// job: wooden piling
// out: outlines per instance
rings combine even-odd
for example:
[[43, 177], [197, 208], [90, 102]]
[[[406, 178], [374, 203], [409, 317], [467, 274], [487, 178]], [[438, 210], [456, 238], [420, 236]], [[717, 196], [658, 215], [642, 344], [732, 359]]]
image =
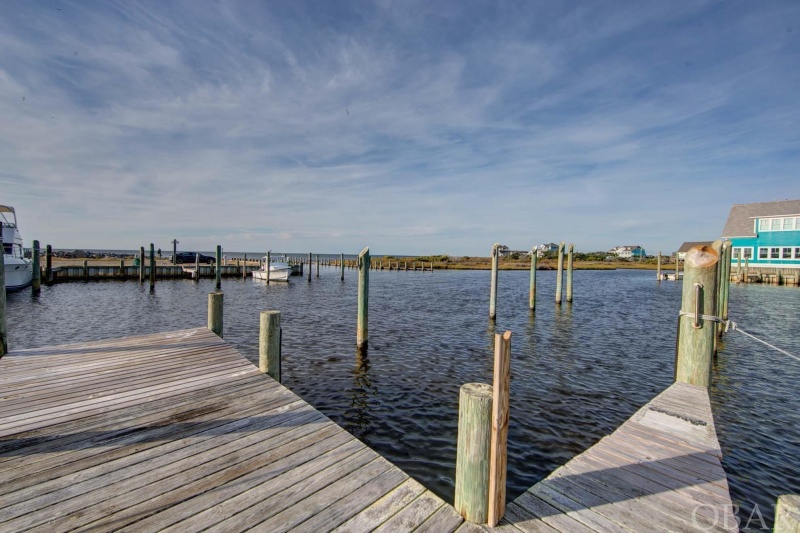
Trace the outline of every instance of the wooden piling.
[[677, 251], [676, 253], [675, 276], [675, 281], [679, 281], [680, 263], [680, 259]]
[[40, 293], [41, 281], [40, 252], [40, 244], [38, 240], [34, 240], [33, 243], [32, 266], [32, 293], [35, 295]]
[[657, 281], [661, 281], [662, 279], [662, 267], [661, 253], [659, 250], [657, 258]]
[[529, 308], [531, 311], [535, 311], [536, 292], [536, 280], [537, 256], [536, 247], [531, 249], [531, 263], [530, 274], [529, 297]]
[[742, 258], [743, 250], [741, 247], [737, 255], [737, 279], [738, 283], [743, 281], [742, 262]]
[[177, 264], [176, 260], [177, 248], [177, 244], [180, 242], [174, 238], [172, 242], [173, 246], [172, 262], [172, 266]]
[[150, 245], [150, 256], [149, 277], [149, 281], [150, 291], [153, 292], [155, 288], [156, 271], [155, 252], [154, 245], [152, 242]]
[[800, 495], [787, 495], [779, 495], [775, 511], [775, 516], [773, 533], [796, 533], [800, 532]]
[[574, 245], [570, 244], [568, 248], [568, 264], [567, 271], [566, 294], [566, 301], [570, 304], [573, 300], [573, 265]]
[[308, 257], [308, 279], [309, 283], [311, 281], [312, 271], [312, 254], [313, 253], [309, 252]]
[[124, 259], [120, 259], [119, 270], [119, 277], [122, 279], [126, 278], [125, 277], [125, 261]]
[[270, 281], [270, 275], [271, 255], [271, 251], [268, 251], [266, 255], [266, 264], [265, 269], [267, 274], [266, 275], [266, 284], [269, 285]]
[[709, 246], [697, 246], [687, 251], [684, 263], [684, 279], [682, 294], [681, 314], [679, 318], [679, 325], [675, 377], [676, 381], [684, 382], [694, 385], [709, 387], [711, 383], [711, 367], [715, 336], [715, 323], [697, 315], [714, 315], [716, 309], [714, 303], [717, 264], [719, 260], [718, 254]]
[[52, 284], [53, 277], [52, 274], [52, 245], [46, 245], [45, 268], [45, 283], [48, 285]]
[[494, 370], [493, 377], [492, 422], [490, 445], [488, 520], [488, 527], [495, 527], [504, 514], [506, 495], [507, 456], [507, 440], [509, 420], [510, 388], [510, 342], [512, 334], [509, 330], [502, 334], [495, 334]]
[[366, 347], [368, 343], [368, 309], [369, 287], [369, 273], [370, 261], [369, 248], [365, 247], [359, 254], [357, 264], [359, 273], [358, 284], [358, 302], [357, 325], [357, 347], [360, 348]]
[[[0, 264], [0, 357], [4, 356], [8, 351], [7, 338], [6, 302], [5, 268], [4, 262]], [[2, 231], [0, 227], [0, 250], [4, 250]]]
[[215, 268], [215, 272], [216, 280], [215, 287], [218, 292], [221, 288], [221, 267], [222, 253], [222, 249], [221, 245], [217, 245], [216, 247]]
[[144, 284], [145, 262], [145, 251], [144, 246], [140, 247], [139, 260], [139, 278], [140, 284]]
[[195, 277], [194, 275], [195, 282], [199, 282], [200, 274], [200, 270], [199, 253], [196, 253], [195, 268]]
[[466, 520], [480, 524], [486, 523], [488, 519], [489, 496], [489, 471], [492, 425], [492, 405], [493, 391], [491, 385], [480, 383], [466, 383], [460, 389], [454, 507]]
[[344, 255], [342, 252], [340, 255], [340, 277], [341, 281], [344, 281], [345, 272], [344, 261]]
[[320, 257], [318, 253], [316, 256], [316, 273], [315, 277], [319, 278], [320, 272]]
[[242, 270], [242, 278], [246, 280], [247, 274], [247, 254], [244, 254]]
[[558, 253], [558, 259], [557, 274], [556, 287], [555, 304], [562, 304], [562, 290], [563, 268], [564, 250], [565, 244], [563, 241], [559, 244]]
[[82, 264], [83, 270], [82, 274], [84, 280], [88, 280], [89, 276], [88, 267], [88, 260], [84, 258], [83, 262], [83, 266]]
[[261, 372], [266, 373], [280, 384], [281, 380], [281, 341], [282, 333], [280, 319], [281, 315], [280, 311], [261, 311], [260, 316], [259, 353], [259, 368]]
[[[723, 285], [721, 307], [721, 313], [718, 315], [724, 320], [728, 320], [728, 308], [730, 288], [730, 283], [732, 260], [732, 249], [729, 244], [725, 249], [725, 254], [724, 258], [725, 266], [725, 275], [722, 281]], [[720, 333], [724, 333], [724, 325], [720, 323]]]
[[491, 268], [490, 293], [489, 318], [493, 320], [496, 318], [496, 311], [497, 293], [498, 279], [499, 257], [499, 243], [495, 243], [492, 247], [491, 252]]
[[223, 338], [223, 292], [218, 291], [208, 294], [208, 329], [215, 333], [221, 338]]

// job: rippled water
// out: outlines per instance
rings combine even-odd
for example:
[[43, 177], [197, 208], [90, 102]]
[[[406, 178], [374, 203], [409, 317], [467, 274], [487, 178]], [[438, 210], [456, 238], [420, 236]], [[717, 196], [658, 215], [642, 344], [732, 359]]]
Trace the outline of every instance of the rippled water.
[[[260, 310], [275, 309], [282, 311], [284, 384], [448, 501], [452, 501], [459, 386], [469, 381], [491, 382], [494, 331], [512, 330], [512, 371], [508, 490], [511, 499], [608, 433], [673, 381], [676, 312], [680, 301], [680, 283], [655, 281], [653, 271], [575, 271], [574, 304], [554, 305], [555, 272], [538, 271], [538, 296], [535, 317], [528, 312], [528, 272], [500, 272], [496, 327], [488, 319], [489, 272], [485, 271], [370, 272], [369, 349], [360, 355], [355, 348], [357, 272], [348, 269], [343, 284], [336, 268], [322, 268], [320, 279], [293, 278], [289, 284], [266, 284], [249, 279], [225, 280], [224, 338], [256, 363]], [[740, 516], [746, 520], [756, 503], [769, 521], [777, 494], [800, 493], [800, 415], [797, 407], [800, 364], [732, 331], [718, 357], [712, 399], [733, 499], [743, 507]], [[71, 283], [44, 288], [38, 299], [25, 292], [8, 295], [9, 332], [11, 349], [155, 332], [206, 325], [207, 293], [213, 290], [213, 280], [159, 282], [154, 293], [134, 282]], [[796, 354], [800, 292], [793, 287], [731, 286], [730, 315], [745, 329]]]

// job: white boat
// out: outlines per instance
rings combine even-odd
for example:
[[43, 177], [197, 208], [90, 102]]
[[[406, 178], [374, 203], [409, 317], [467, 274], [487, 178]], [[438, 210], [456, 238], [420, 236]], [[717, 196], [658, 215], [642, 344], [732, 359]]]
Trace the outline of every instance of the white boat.
[[262, 257], [261, 266], [258, 270], [252, 271], [253, 279], [266, 280], [269, 275], [269, 281], [287, 281], [292, 271], [292, 267], [287, 263], [283, 261], [267, 263], [267, 257]]
[[17, 226], [15, 211], [13, 207], [0, 205], [0, 224], [2, 225], [3, 259], [5, 271], [5, 284], [7, 292], [23, 289], [32, 283], [33, 270], [31, 260], [24, 257], [23, 242]]

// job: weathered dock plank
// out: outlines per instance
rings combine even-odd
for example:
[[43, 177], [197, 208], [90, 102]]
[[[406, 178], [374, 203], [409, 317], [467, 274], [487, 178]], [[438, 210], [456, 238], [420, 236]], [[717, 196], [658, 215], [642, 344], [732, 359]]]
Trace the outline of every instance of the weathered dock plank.
[[441, 531], [452, 531], [464, 522], [455, 510], [284, 387], [262, 373], [217, 336], [204, 328], [138, 337], [16, 351], [0, 360], [0, 531], [194, 531], [291, 530], [316, 531], [335, 529], [359, 531], [430, 525]]
[[731, 531], [737, 529], [725, 474], [720, 462], [721, 454], [715, 431], [707, 388], [677, 382], [648, 403], [613, 433], [557, 470], [509, 504], [505, 518], [496, 531], [585, 531], [634, 531]]

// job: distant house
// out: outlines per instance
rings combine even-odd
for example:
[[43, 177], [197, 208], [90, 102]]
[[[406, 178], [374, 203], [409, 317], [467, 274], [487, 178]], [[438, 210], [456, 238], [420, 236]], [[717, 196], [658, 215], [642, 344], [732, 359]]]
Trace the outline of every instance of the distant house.
[[733, 205], [722, 233], [722, 239], [730, 241], [732, 248], [732, 257], [735, 262], [741, 253], [742, 260], [747, 259], [750, 267], [761, 267], [800, 268], [800, 200], [781, 201]]
[[692, 248], [698, 246], [710, 246], [714, 243], [710, 242], [704, 242], [698, 241], [696, 242], [684, 242], [678, 250], [677, 255], [678, 259], [685, 260], [686, 253]]
[[508, 246], [504, 245], [498, 245], [497, 249], [498, 251], [498, 257], [504, 257], [511, 254], [511, 251]]
[[546, 253], [553, 252], [558, 252], [559, 245], [555, 243], [544, 243], [546, 244], [539, 244], [536, 248], [537, 259], [543, 257]]
[[646, 254], [645, 250], [639, 245], [633, 245], [631, 246], [618, 246], [612, 249], [608, 252], [612, 255], [615, 255], [619, 258], [631, 259], [636, 258], [643, 258]]

